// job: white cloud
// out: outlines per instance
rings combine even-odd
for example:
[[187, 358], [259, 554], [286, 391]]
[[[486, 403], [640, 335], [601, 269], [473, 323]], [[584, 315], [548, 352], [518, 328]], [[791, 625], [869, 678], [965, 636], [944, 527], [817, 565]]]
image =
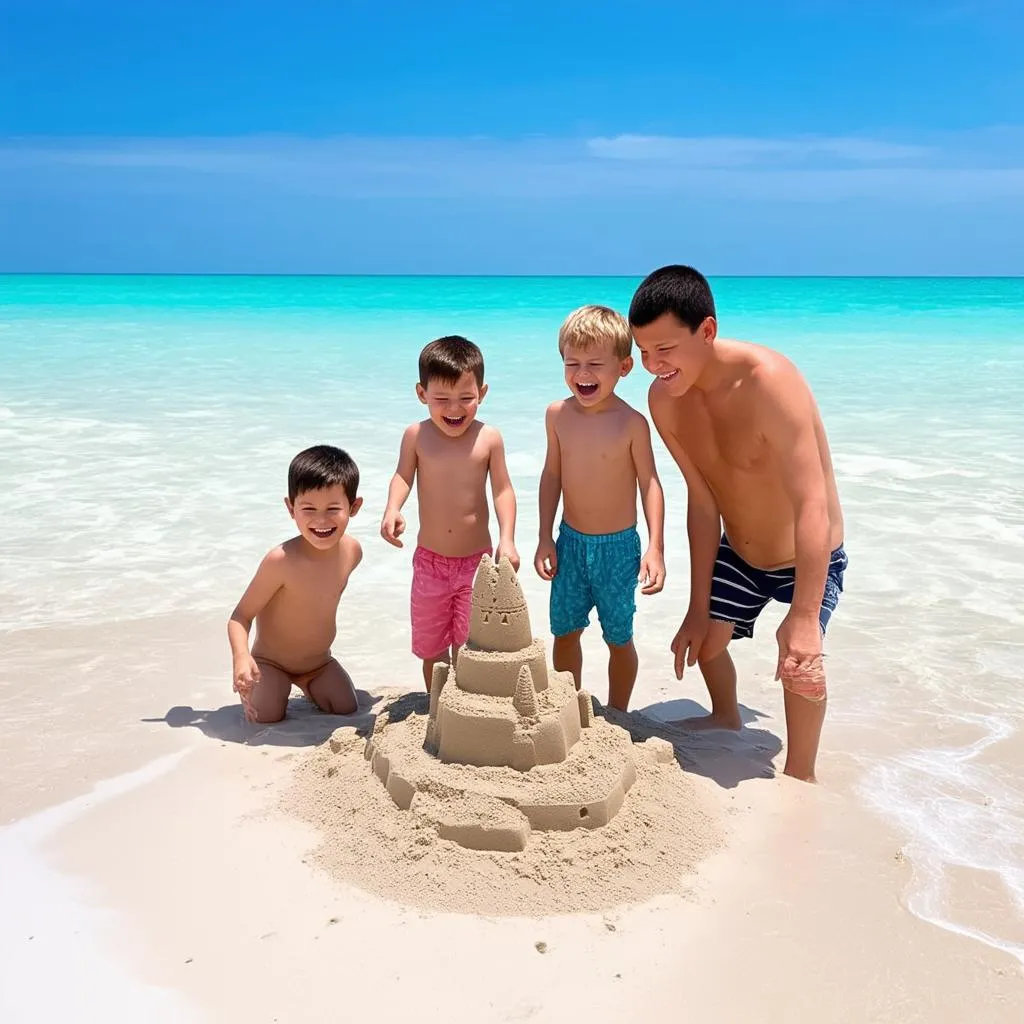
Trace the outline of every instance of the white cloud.
[[870, 164], [921, 159], [930, 155], [931, 148], [919, 145], [890, 142], [856, 136], [842, 137], [764, 138], [748, 137], [680, 137], [635, 135], [625, 134], [612, 137], [599, 137], [588, 140], [588, 148], [595, 156], [612, 159], [667, 162], [690, 167], [723, 167], [756, 165], [760, 163], [802, 163], [815, 158], [829, 158], [850, 163]]
[[255, 136], [230, 138], [131, 139], [37, 139], [0, 141], [0, 194], [15, 195], [21, 190], [136, 192], [215, 195], [221, 190], [345, 199], [400, 198], [452, 199], [656, 195], [815, 203], [856, 199], [884, 199], [910, 203], [977, 202], [1024, 196], [1024, 129], [1005, 127], [980, 131], [905, 138], [842, 136], [775, 138], [719, 136], [687, 138], [631, 134], [584, 139], [536, 137], [509, 140], [489, 138], [412, 138]]

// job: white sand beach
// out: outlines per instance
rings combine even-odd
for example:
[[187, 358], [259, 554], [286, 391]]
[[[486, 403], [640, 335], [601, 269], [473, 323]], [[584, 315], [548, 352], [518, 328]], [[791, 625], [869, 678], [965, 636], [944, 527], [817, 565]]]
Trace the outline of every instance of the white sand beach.
[[[325, 837], [281, 806], [297, 774], [342, 720], [318, 714], [295, 698], [287, 721], [276, 727], [247, 726], [225, 697], [220, 634], [212, 623], [150, 622], [146, 650], [161, 652], [150, 669], [124, 661], [135, 627], [91, 631], [106, 673], [136, 673], [132, 691], [95, 686], [88, 706], [76, 707], [73, 698], [50, 708], [56, 726], [45, 742], [19, 728], [5, 698], [2, 735], [7, 764], [0, 852], [3, 859], [3, 1021], [126, 1020], [292, 1022], [341, 1013], [440, 1022], [586, 1019], [622, 1023], [640, 1014], [729, 1021], [927, 1022], [1016, 1021], [1024, 998], [1024, 977], [1017, 959], [920, 921], [902, 905], [910, 870], [897, 838], [835, 785], [813, 787], [769, 775], [782, 725], [772, 717], [736, 736], [694, 735], [688, 744], [693, 790], [723, 836], [719, 847], [662, 895], [588, 914], [535, 916], [449, 913], [418, 908], [415, 891], [374, 896], [325, 870], [316, 854]], [[188, 637], [188, 661], [205, 667], [180, 705], [175, 662], [187, 649], [172, 636]], [[641, 675], [634, 707], [654, 705], [666, 695]], [[14, 650], [24, 687], [45, 702], [42, 673], [31, 678]], [[146, 707], [169, 705], [165, 721], [141, 721]], [[51, 765], [46, 789], [31, 787], [44, 760]], [[26, 652], [39, 650], [38, 637], [16, 636]], [[980, 922], [1000, 909], [975, 907]], [[679, 701], [652, 710], [673, 715]]]

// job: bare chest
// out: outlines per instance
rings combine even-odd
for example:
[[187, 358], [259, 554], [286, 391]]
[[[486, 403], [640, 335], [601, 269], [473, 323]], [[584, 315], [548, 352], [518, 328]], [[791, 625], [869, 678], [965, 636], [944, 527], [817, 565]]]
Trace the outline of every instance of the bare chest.
[[730, 396], [712, 403], [700, 400], [687, 403], [683, 410], [681, 427], [687, 450], [697, 467], [710, 483], [720, 482], [726, 483], [735, 476], [759, 475], [770, 470], [772, 461], [770, 449], [754, 409], [739, 396]]
[[632, 466], [632, 455], [626, 422], [617, 419], [604, 422], [597, 417], [586, 418], [573, 416], [560, 425], [558, 431], [563, 475], [569, 475], [579, 478], [607, 479], [608, 475], [629, 471]]
[[489, 462], [486, 446], [482, 444], [462, 445], [455, 446], [428, 442], [422, 445], [418, 453], [418, 487], [433, 494], [448, 494], [453, 495], [469, 492], [479, 492], [486, 482]]
[[324, 617], [327, 612], [333, 617], [333, 611], [346, 587], [348, 575], [340, 558], [336, 561], [321, 565], [304, 565], [290, 574], [280, 595], [282, 608], [291, 619], [311, 620]]

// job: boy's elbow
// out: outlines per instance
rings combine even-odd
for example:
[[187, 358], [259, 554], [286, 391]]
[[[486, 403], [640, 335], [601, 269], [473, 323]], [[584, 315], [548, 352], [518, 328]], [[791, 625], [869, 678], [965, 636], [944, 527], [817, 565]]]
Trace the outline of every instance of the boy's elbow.
[[652, 470], [645, 479], [642, 485], [645, 492], [650, 495], [655, 496], [659, 496], [664, 492], [657, 472]]
[[692, 500], [688, 502], [687, 515], [687, 532], [700, 534], [713, 532], [717, 535], [721, 522], [720, 511], [715, 503], [703, 501]]
[[705, 516], [718, 516], [720, 512], [717, 502], [709, 488], [693, 486], [688, 483], [687, 509], [688, 515]]
[[798, 502], [796, 508], [796, 521], [815, 526], [828, 523], [828, 504], [826, 496], [822, 493], [808, 495]]

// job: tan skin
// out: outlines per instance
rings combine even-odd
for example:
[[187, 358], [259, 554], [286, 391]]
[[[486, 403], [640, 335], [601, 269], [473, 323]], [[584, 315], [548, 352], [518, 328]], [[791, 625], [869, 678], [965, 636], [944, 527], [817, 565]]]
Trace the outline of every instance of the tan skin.
[[[418, 545], [448, 557], [463, 557], [492, 548], [486, 487], [489, 478], [500, 537], [493, 558], [507, 556], [517, 571], [521, 562], [514, 541], [516, 501], [507, 467], [503, 442], [499, 431], [475, 419], [488, 387], [480, 384], [469, 371], [454, 383], [436, 379], [416, 386], [418, 399], [429, 409], [429, 419], [410, 425], [403, 434], [397, 468], [390, 485], [387, 506], [379, 529], [384, 540], [400, 548], [407, 523], [401, 512], [415, 482], [419, 514]], [[423, 661], [424, 684], [429, 692], [435, 660]], [[459, 649], [454, 648], [447, 655], [454, 664]]]
[[[664, 498], [654, 461], [650, 431], [646, 418], [613, 393], [617, 382], [632, 370], [632, 358], [619, 359], [611, 346], [599, 346], [584, 350], [566, 348], [563, 357], [566, 381], [572, 397], [552, 404], [546, 412], [547, 453], [540, 484], [540, 535], [534, 563], [540, 577], [550, 582], [557, 573], [557, 555], [552, 532], [560, 496], [564, 521], [573, 529], [586, 534], [606, 534], [628, 529], [636, 525], [636, 502], [638, 487], [648, 527], [650, 542], [641, 562], [640, 581], [644, 595], [657, 594], [664, 586], [665, 573], [663, 551]], [[626, 711], [639, 668], [633, 640], [624, 645], [609, 645], [609, 705]], [[552, 657], [555, 669], [572, 672], [578, 690], [582, 673], [581, 630], [554, 639]]]
[[694, 332], [668, 312], [648, 326], [632, 328], [645, 367], [659, 378], [650, 386], [649, 405], [654, 423], [686, 480], [688, 492], [687, 528], [691, 555], [691, 589], [689, 609], [672, 643], [677, 678], [682, 678], [685, 665], [699, 664], [713, 702], [711, 715], [683, 723], [692, 728], [740, 728], [735, 668], [727, 649], [733, 625], [708, 618], [713, 567], [723, 525], [732, 546], [750, 565], [767, 570], [795, 565], [796, 578], [793, 602], [777, 632], [778, 652], [776, 678], [783, 680], [788, 740], [785, 774], [815, 782], [815, 766], [826, 701], [809, 699], [792, 690], [811, 683], [825, 691], [821, 633], [818, 618], [831, 552], [843, 542], [844, 525], [829, 447], [821, 417], [807, 383], [793, 364], [781, 354], [757, 345], [718, 338], [716, 320], [707, 317]]
[[[362, 559], [361, 547], [355, 539], [344, 535], [350, 518], [358, 512], [362, 499], [350, 501], [340, 485], [297, 495], [294, 503], [285, 498], [285, 504], [300, 530], [299, 535], [268, 552], [228, 621], [228, 635], [232, 651], [234, 688], [239, 694], [248, 720], [263, 723], [278, 722], [284, 717], [292, 685], [298, 685], [323, 712], [344, 715], [355, 713], [358, 703], [349, 673], [331, 656], [331, 646], [336, 636], [336, 612], [351, 574]], [[255, 622], [257, 635], [250, 654], [248, 633]]]

